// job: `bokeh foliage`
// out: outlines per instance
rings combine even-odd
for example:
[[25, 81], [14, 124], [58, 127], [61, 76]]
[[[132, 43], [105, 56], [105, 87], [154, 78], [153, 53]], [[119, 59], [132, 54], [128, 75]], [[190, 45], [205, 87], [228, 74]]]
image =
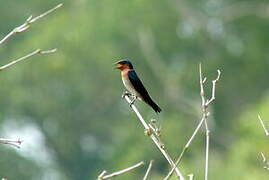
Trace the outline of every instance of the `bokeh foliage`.
[[[123, 88], [118, 71], [113, 69], [113, 62], [122, 58], [131, 59], [138, 73], [153, 96], [164, 111], [157, 117], [150, 108], [139, 102], [136, 104], [147, 119], [157, 118], [162, 128], [162, 137], [174, 158], [178, 155], [200, 119], [200, 105], [198, 79], [198, 64], [202, 61], [204, 72], [210, 79], [215, 77], [217, 67], [224, 72], [217, 89], [217, 100], [211, 108], [212, 117], [210, 121], [211, 136], [209, 177], [220, 180], [233, 179], [268, 179], [269, 173], [263, 169], [258, 152], [262, 151], [269, 156], [269, 143], [264, 135], [257, 118], [258, 112], [268, 123], [268, 75], [269, 21], [268, 2], [261, 0], [248, 0], [244, 1], [234, 0], [201, 0], [197, 1], [177, 0], [134, 0], [126, 1], [118, 0], [38, 1], [30, 0], [24, 1], [0, 0], [0, 37], [4, 37], [11, 29], [20, 24], [31, 14], [37, 15], [63, 1], [65, 7], [35, 24], [30, 30], [11, 39], [0, 48], [1, 65], [7, 63], [10, 59], [19, 57], [37, 48], [48, 49], [58, 47], [58, 53], [51, 55], [34, 57], [30, 60], [5, 71], [1, 72], [0, 109], [1, 136], [10, 137], [18, 135], [25, 141], [20, 151], [11, 147], [1, 146], [0, 177], [23, 180], [36, 179], [95, 179], [102, 169], [113, 171], [126, 167], [142, 160], [155, 159], [151, 179], [159, 179], [167, 173], [169, 167], [150, 140], [144, 137], [142, 128], [126, 103], [120, 98]], [[181, 168], [185, 174], [194, 173], [196, 179], [202, 179], [204, 163], [204, 132], [200, 132], [183, 160]], [[145, 167], [116, 179], [141, 179], [147, 167]], [[212, 83], [208, 82], [208, 94]]]

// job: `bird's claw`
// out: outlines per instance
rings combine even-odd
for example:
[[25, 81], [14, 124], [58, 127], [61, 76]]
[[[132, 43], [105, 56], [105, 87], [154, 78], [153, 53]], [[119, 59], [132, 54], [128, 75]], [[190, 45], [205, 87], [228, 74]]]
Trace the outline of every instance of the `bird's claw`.
[[131, 93], [130, 93], [126, 91], [122, 94], [122, 98], [124, 98], [125, 96], [129, 96], [127, 97], [131, 96]]
[[129, 103], [130, 108], [134, 103], [134, 101], [133, 101]]
[[134, 103], [136, 101], [137, 97], [135, 96], [133, 100], [130, 102], [129, 106], [131, 107]]

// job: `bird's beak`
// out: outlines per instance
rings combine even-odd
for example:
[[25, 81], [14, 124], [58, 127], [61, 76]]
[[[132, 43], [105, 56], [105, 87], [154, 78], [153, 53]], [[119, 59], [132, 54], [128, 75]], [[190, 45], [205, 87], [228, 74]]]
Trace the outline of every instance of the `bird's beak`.
[[114, 69], [118, 69], [122, 66], [117, 62], [115, 62], [114, 65], [115, 65]]

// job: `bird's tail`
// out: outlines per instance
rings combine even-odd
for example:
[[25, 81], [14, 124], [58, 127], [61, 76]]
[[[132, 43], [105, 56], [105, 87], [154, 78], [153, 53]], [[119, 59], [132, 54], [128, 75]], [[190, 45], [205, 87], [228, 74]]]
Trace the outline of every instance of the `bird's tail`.
[[151, 106], [153, 110], [157, 113], [160, 113], [161, 112], [161, 108], [151, 99], [147, 100], [149, 101], [146, 101], [147, 104]]

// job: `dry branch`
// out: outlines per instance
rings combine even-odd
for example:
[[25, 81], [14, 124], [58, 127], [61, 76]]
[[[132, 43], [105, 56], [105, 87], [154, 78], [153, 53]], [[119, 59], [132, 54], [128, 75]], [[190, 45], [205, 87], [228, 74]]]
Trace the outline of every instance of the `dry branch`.
[[189, 180], [193, 180], [194, 175], [193, 174], [189, 174], [189, 176], [188, 174]]
[[104, 171], [106, 170], [102, 171], [102, 173], [98, 176], [97, 180], [103, 180], [112, 178], [130, 171], [143, 165], [144, 165], [144, 162], [142, 161], [134, 165], [119, 171], [114, 172], [108, 175], [104, 175], [108, 172]]
[[[202, 110], [202, 118], [194, 131], [192, 135], [184, 147], [177, 160], [176, 161], [176, 166], [179, 164], [184, 154], [188, 149], [190, 145], [197, 133], [201, 127], [203, 123], [205, 123], [206, 131], [206, 154], [205, 173], [205, 179], [207, 179], [208, 173], [208, 162], [209, 142], [209, 136], [210, 130], [209, 132], [208, 126], [206, 121], [208, 117], [210, 114], [207, 109], [208, 109], [208, 106], [215, 100], [215, 96], [216, 84], [219, 80], [220, 79], [221, 71], [219, 70], [217, 70], [217, 77], [216, 79], [212, 81], [212, 87], [211, 98], [207, 100], [204, 94], [204, 86], [203, 86], [206, 81], [206, 78], [203, 78], [201, 67], [201, 63], [199, 66], [199, 77], [200, 89], [200, 93], [202, 104], [201, 102]], [[171, 169], [171, 170], [168, 174], [164, 179], [164, 180], [168, 180], [171, 176], [172, 175], [174, 170], [175, 170], [175, 167]]]
[[151, 170], [153, 162], [153, 160], [151, 160], [148, 167], [143, 179], [144, 180], [146, 180], [149, 174], [149, 173]]
[[0, 138], [0, 143], [5, 144], [11, 145], [16, 147], [19, 148], [20, 148], [20, 146], [22, 142], [20, 139], [15, 140], [11, 139], [8, 139]]
[[269, 132], [265, 126], [263, 121], [260, 116], [261, 115], [258, 115], [258, 119], [259, 119], [264, 131], [266, 136], [269, 136]]
[[[262, 152], [260, 152], [264, 166], [264, 170], [265, 169], [269, 170], [269, 162], [265, 156]], [[267, 128], [266, 128], [264, 123], [261, 117], [260, 116], [259, 114], [258, 117], [258, 118], [261, 124], [266, 136], [269, 136], [269, 133]]]
[[[172, 168], [175, 167], [175, 171], [177, 176], [180, 180], [184, 180], [184, 178], [182, 174], [176, 166], [169, 154], [166, 151], [163, 144], [160, 140], [158, 136], [156, 136], [156, 134], [152, 132], [151, 127], [147, 124], [142, 116], [134, 104], [132, 104], [131, 107], [137, 116], [143, 126], [145, 130], [146, 135], [147, 135], [151, 138], [154, 143], [158, 148], [162, 154], [168, 162]], [[130, 104], [131, 102], [131, 100], [128, 95], [124, 95], [125, 100]]]
[[44, 17], [53, 12], [59, 8], [62, 7], [63, 4], [60, 4], [55, 7], [38, 16], [33, 18], [33, 16], [28, 17], [24, 24], [21, 25], [15, 28], [9, 33], [1, 40], [0, 41], [0, 45], [6, 41], [11, 37], [16, 34], [19, 33], [23, 32], [30, 28], [30, 25], [36, 21]]
[[[55, 7], [38, 16], [34, 17], [34, 18], [31, 16], [27, 19], [25, 23], [15, 28], [7, 35], [1, 40], [0, 41], [0, 45], [6, 41], [12, 36], [25, 31], [29, 28], [31, 24], [44, 17], [53, 12], [59, 8], [62, 7], [63, 4], [60, 4]], [[26, 59], [37, 54], [47, 54], [52, 53], [56, 51], [56, 49], [55, 49], [44, 51], [40, 49], [38, 49], [26, 55], [11, 62], [7, 64], [0, 67], [0, 71], [1, 71], [12, 66], [13, 65]]]
[[18, 63], [31, 57], [38, 54], [42, 55], [43, 54], [48, 54], [56, 52], [57, 49], [47, 50], [44, 51], [40, 49], [38, 49], [26, 55], [11, 62], [5, 65], [1, 66], [0, 67], [0, 71], [1, 71], [10, 67]]
[[208, 171], [209, 153], [209, 149], [210, 131], [208, 127], [207, 120], [207, 119], [210, 114], [207, 109], [209, 104], [215, 100], [215, 90], [216, 84], [219, 80], [221, 74], [220, 70], [217, 70], [218, 74], [216, 79], [212, 81], [212, 94], [210, 99], [206, 99], [204, 92], [204, 83], [206, 82], [206, 78], [203, 78], [201, 64], [199, 65], [200, 83], [200, 94], [202, 102], [201, 107], [202, 105], [202, 110], [204, 121], [206, 132], [206, 146], [205, 163], [205, 180], [208, 180]]
[[[44, 17], [61, 7], [64, 4], [60, 4], [55, 7], [38, 16], [33, 18], [32, 16], [29, 17], [25, 22], [25, 23], [15, 28], [9, 33], [1, 40], [0, 41], [0, 45], [2, 44], [12, 37], [12, 36], [25, 31], [30, 28], [30, 25], [36, 21]], [[4, 70], [16, 64], [33, 56], [38, 54], [42, 55], [43, 54], [48, 54], [56, 52], [56, 49], [48, 50], [44, 50], [38, 49], [24, 56], [12, 61], [9, 63], [2, 66], [0, 66], [0, 71]], [[11, 145], [16, 147], [19, 148], [22, 142], [20, 139], [16, 140], [0, 138], [0, 143], [5, 144]]]
[[264, 169], [269, 170], [269, 162], [263, 153], [261, 151], [262, 162], [263, 160], [264, 165]]

